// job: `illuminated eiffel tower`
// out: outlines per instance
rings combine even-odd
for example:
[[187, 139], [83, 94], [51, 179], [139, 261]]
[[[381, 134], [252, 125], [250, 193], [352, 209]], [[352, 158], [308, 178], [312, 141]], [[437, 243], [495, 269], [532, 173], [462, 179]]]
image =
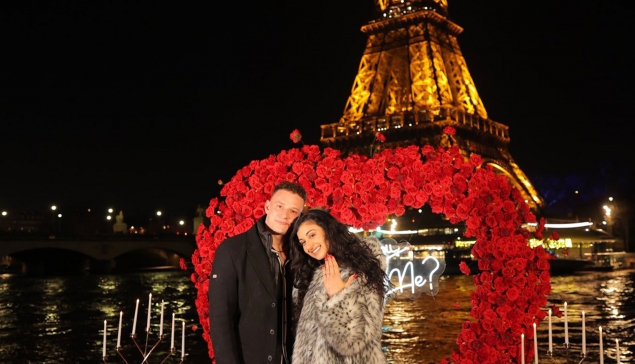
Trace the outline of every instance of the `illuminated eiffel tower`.
[[[464, 30], [447, 18], [448, 9], [447, 0], [375, 0], [380, 18], [362, 26], [361, 30], [368, 38], [350, 96], [345, 106], [343, 115], [339, 122], [321, 126], [321, 142], [323, 146], [340, 150], [346, 155], [353, 153], [368, 154], [377, 130], [388, 138], [383, 148], [411, 145], [447, 145], [451, 142], [457, 145], [466, 157], [475, 152], [482, 157], [485, 163], [493, 166], [497, 172], [504, 174], [522, 194], [534, 211], [542, 207], [543, 201], [526, 176], [512, 158], [508, 150], [509, 139], [508, 126], [490, 119], [479, 96], [457, 42], [457, 36]], [[450, 137], [441, 132], [446, 125], [456, 128], [456, 135]]]

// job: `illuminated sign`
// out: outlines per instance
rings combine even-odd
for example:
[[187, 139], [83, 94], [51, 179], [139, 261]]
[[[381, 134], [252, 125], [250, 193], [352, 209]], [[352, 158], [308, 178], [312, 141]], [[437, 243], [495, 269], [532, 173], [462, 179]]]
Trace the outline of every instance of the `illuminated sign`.
[[386, 271], [389, 279], [395, 286], [386, 294], [396, 298], [406, 298], [415, 299], [419, 297], [422, 291], [428, 295], [433, 296], [437, 294], [439, 289], [439, 278], [445, 270], [445, 261], [430, 255], [422, 259], [416, 259], [409, 243], [405, 241], [398, 242], [391, 238], [381, 239], [381, 247], [386, 259]]

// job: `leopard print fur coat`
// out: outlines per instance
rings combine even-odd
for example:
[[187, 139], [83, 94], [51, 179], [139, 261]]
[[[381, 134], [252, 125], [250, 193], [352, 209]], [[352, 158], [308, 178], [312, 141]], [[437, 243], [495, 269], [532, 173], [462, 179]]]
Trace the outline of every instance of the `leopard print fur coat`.
[[[292, 360], [292, 364], [385, 364], [386, 360], [381, 348], [382, 324], [385, 305], [385, 301], [383, 297], [363, 286], [360, 278], [355, 279], [350, 285], [329, 299], [325, 291], [321, 269], [319, 267], [315, 272], [306, 294], [298, 322]], [[386, 262], [378, 240], [374, 237], [365, 239], [380, 262], [381, 267], [385, 270]], [[341, 277], [345, 281], [354, 273], [345, 268], [340, 268]], [[294, 288], [294, 302], [297, 303], [297, 290]]]

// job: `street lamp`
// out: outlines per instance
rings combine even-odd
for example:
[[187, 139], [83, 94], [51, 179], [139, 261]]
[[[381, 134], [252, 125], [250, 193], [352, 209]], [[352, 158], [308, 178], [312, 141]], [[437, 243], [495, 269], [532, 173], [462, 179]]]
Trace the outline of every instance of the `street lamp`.
[[7, 216], [8, 212], [7, 214], [7, 211], [2, 211], [2, 216]]
[[51, 208], [52, 212], [53, 211], [57, 210], [57, 206], [56, 205], [52, 205]]
[[156, 212], [157, 216], [161, 216], [162, 214], [162, 212], [161, 211], [157, 211], [157, 214]]

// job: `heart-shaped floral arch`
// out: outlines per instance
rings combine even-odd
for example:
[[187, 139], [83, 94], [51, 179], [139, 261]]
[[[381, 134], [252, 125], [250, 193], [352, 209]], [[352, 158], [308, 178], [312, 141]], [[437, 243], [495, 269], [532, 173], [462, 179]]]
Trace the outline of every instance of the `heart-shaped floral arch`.
[[[456, 145], [450, 147], [414, 146], [386, 149], [370, 157], [353, 155], [343, 158], [338, 150], [327, 148], [323, 150], [314, 145], [305, 145], [251, 163], [240, 170], [221, 190], [222, 200], [212, 199], [206, 212], [210, 222], [209, 226], [200, 225], [196, 236], [197, 248], [192, 257], [194, 268], [191, 278], [197, 290], [196, 305], [205, 340], [208, 344], [210, 358], [214, 357], [210, 338], [208, 285], [216, 248], [227, 238], [246, 231], [264, 214], [264, 202], [270, 196], [275, 185], [283, 181], [291, 181], [302, 185], [307, 191], [307, 207], [326, 207], [337, 219], [353, 227], [366, 229], [383, 224], [387, 216], [393, 214], [400, 216], [410, 207], [417, 209], [428, 203], [434, 213], [443, 214], [454, 224], [464, 221], [467, 227], [464, 236], [477, 238], [472, 251], [481, 272], [473, 276], [476, 289], [471, 294], [472, 309], [469, 315], [476, 320], [464, 322], [457, 338], [458, 349], [440, 362], [469, 363], [498, 363], [519, 362], [521, 334], [525, 333], [525, 351], [529, 361], [533, 356], [533, 323], [537, 325], [547, 314], [540, 308], [546, 305], [551, 288], [547, 252], [540, 246], [533, 249], [528, 246], [529, 231], [521, 227], [523, 223], [536, 221], [521, 193], [510, 185], [507, 177], [496, 174], [491, 166], [482, 166], [482, 160], [478, 155], [464, 156]], [[534, 234], [541, 239], [543, 219]], [[461, 271], [469, 275], [469, 269], [462, 263]], [[449, 127], [443, 131], [451, 135], [455, 132]]]

